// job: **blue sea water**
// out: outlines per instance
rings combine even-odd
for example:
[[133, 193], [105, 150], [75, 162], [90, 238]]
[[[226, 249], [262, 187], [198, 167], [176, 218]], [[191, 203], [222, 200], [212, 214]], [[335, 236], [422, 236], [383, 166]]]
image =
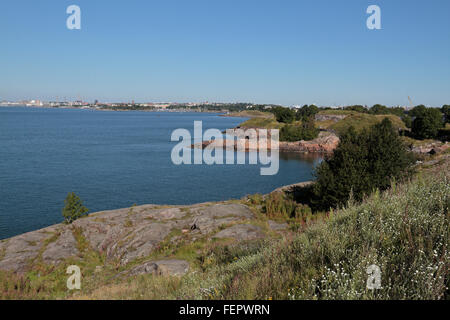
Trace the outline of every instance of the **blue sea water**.
[[184, 204], [240, 198], [246, 194], [267, 193], [280, 186], [312, 179], [312, 170], [320, 159], [309, 156], [280, 154], [280, 168], [278, 174], [273, 176], [260, 176], [260, 165], [173, 165], [171, 159], [171, 150], [178, 143], [170, 141], [172, 131], [177, 128], [185, 128], [193, 131], [194, 120], [202, 120], [204, 129], [215, 128], [222, 130], [234, 127], [246, 119], [240, 118], [223, 117], [210, 113], [142, 112], [135, 111], [113, 112], [73, 109], [52, 109], [21, 107], [0, 107], [0, 239], [48, 226], [62, 221], [61, 211], [67, 193], [72, 191], [79, 195], [91, 212], [128, 207], [134, 204]]

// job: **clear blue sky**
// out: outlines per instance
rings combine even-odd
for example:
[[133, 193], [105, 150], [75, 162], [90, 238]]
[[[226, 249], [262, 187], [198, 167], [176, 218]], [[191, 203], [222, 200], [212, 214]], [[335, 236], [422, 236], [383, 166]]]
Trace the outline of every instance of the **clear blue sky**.
[[[28, 0], [1, 0], [0, 5], [0, 99], [23, 99], [38, 98], [44, 100], [67, 97], [73, 99], [79, 96], [86, 100], [119, 101], [239, 101], [263, 103], [295, 104], [316, 103], [320, 105], [341, 104], [367, 104], [408, 105], [408, 94], [414, 102], [437, 106], [450, 102], [450, 0], [417, 1], [395, 0], [328, 0], [288, 1], [238, 0], [178, 0], [145, 1], [99, 0]], [[66, 8], [72, 4], [80, 5], [82, 13], [82, 30], [76, 31], [66, 29]], [[366, 25], [366, 8], [372, 4], [380, 5], [382, 30], [367, 30]]]

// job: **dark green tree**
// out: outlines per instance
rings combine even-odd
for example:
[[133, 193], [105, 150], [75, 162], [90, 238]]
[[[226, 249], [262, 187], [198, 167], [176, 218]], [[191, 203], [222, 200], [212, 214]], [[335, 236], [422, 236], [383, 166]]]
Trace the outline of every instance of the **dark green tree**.
[[301, 125], [290, 125], [288, 124], [282, 127], [280, 131], [280, 141], [287, 141], [291, 142], [303, 140], [310, 140], [315, 139], [318, 135], [320, 130], [315, 127], [315, 123], [313, 115], [307, 119], [304, 122], [303, 120]]
[[67, 195], [67, 196], [64, 202], [66, 204], [65, 205], [62, 211], [62, 214], [64, 218], [64, 223], [69, 224], [81, 217], [87, 214], [89, 210], [85, 207], [84, 207], [82, 202], [80, 198], [73, 192], [72, 192]]
[[407, 113], [413, 118], [423, 115], [425, 113], [426, 113], [427, 108], [423, 105], [420, 105], [416, 106]]
[[383, 105], [377, 104], [375, 104], [370, 108], [369, 113], [374, 114], [388, 114], [390, 113], [387, 107]]
[[414, 119], [412, 123], [412, 132], [415, 137], [421, 139], [433, 139], [437, 137], [440, 129], [444, 126], [443, 115], [439, 109], [433, 108], [426, 108], [425, 110], [421, 110], [418, 114]]
[[401, 118], [407, 128], [411, 128], [412, 126], [412, 119], [410, 115], [407, 114], [401, 117]]
[[450, 105], [444, 105], [441, 109], [441, 111], [444, 115], [445, 119], [445, 123], [450, 123]]
[[353, 105], [351, 106], [347, 106], [343, 109], [345, 110], [354, 111], [362, 113], [367, 113], [368, 111], [369, 110], [365, 107], [361, 105]]
[[271, 112], [273, 112], [277, 121], [279, 122], [286, 123], [292, 123], [295, 119], [295, 111], [292, 110], [292, 109], [281, 107], [276, 107], [271, 109]]
[[317, 106], [313, 105], [304, 105], [303, 107], [297, 110], [296, 115], [296, 120], [306, 121], [307, 120], [312, 117], [313, 117], [319, 112], [319, 108]]
[[389, 119], [385, 118], [382, 122], [373, 126], [368, 130], [357, 133], [352, 126], [340, 137], [340, 142], [332, 156], [324, 160], [317, 168], [315, 174], [317, 180], [313, 187], [313, 195], [312, 204], [316, 209], [325, 210], [329, 208], [345, 205], [349, 198], [351, 193], [356, 201], [361, 201], [365, 195], [369, 194], [376, 188], [383, 190], [389, 187], [392, 179], [400, 180], [411, 173], [408, 169], [414, 160], [412, 155], [408, 152], [394, 127]]

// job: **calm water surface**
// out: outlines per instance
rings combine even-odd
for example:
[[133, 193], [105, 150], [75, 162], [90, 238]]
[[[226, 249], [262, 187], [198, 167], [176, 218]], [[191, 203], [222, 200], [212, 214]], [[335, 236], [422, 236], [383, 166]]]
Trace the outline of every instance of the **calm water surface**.
[[203, 120], [203, 129], [214, 128], [222, 130], [236, 126], [245, 119], [239, 118], [220, 117], [216, 114], [202, 113], [138, 112], [109, 112], [88, 110], [28, 108], [22, 107], [0, 107], [0, 239], [61, 222], [63, 202], [68, 192], [77, 192], [91, 212], [127, 207], [133, 204], [188, 204], [237, 198], [254, 193], [268, 193], [279, 186], [310, 180], [313, 168], [319, 160], [315, 157], [284, 154], [280, 154], [280, 169], [276, 176], [260, 176], [260, 165], [173, 165], [170, 157], [172, 148], [177, 142], [170, 142], [171, 132], [177, 128], [185, 128], [192, 131], [194, 120]]

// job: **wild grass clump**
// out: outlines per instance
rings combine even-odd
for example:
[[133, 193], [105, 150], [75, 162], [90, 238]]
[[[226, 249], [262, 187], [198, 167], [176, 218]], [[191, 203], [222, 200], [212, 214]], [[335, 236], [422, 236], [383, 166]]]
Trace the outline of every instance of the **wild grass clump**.
[[264, 205], [264, 210], [266, 214], [269, 218], [281, 218], [288, 219], [294, 216], [296, 210], [297, 204], [294, 200], [289, 198], [287, 195], [282, 192], [273, 192], [266, 197]]
[[199, 261], [203, 270], [207, 270], [208, 267], [223, 266], [235, 262], [240, 259], [244, 257], [258, 253], [259, 251], [267, 245], [267, 241], [261, 240], [263, 241], [245, 241], [238, 244], [231, 243], [223, 245], [219, 243], [210, 245], [205, 247], [202, 254], [198, 257], [198, 261]]
[[320, 219], [321, 219], [325, 216], [319, 212], [313, 213], [310, 207], [306, 204], [298, 203], [294, 201], [292, 195], [281, 192], [273, 192], [265, 198], [263, 206], [265, 214], [269, 218], [279, 219], [283, 219], [293, 223], [295, 222], [303, 225], [306, 223]]
[[247, 198], [249, 203], [253, 205], [260, 205], [264, 202], [264, 198], [263, 195], [259, 194], [255, 194], [251, 195], [248, 195]]

